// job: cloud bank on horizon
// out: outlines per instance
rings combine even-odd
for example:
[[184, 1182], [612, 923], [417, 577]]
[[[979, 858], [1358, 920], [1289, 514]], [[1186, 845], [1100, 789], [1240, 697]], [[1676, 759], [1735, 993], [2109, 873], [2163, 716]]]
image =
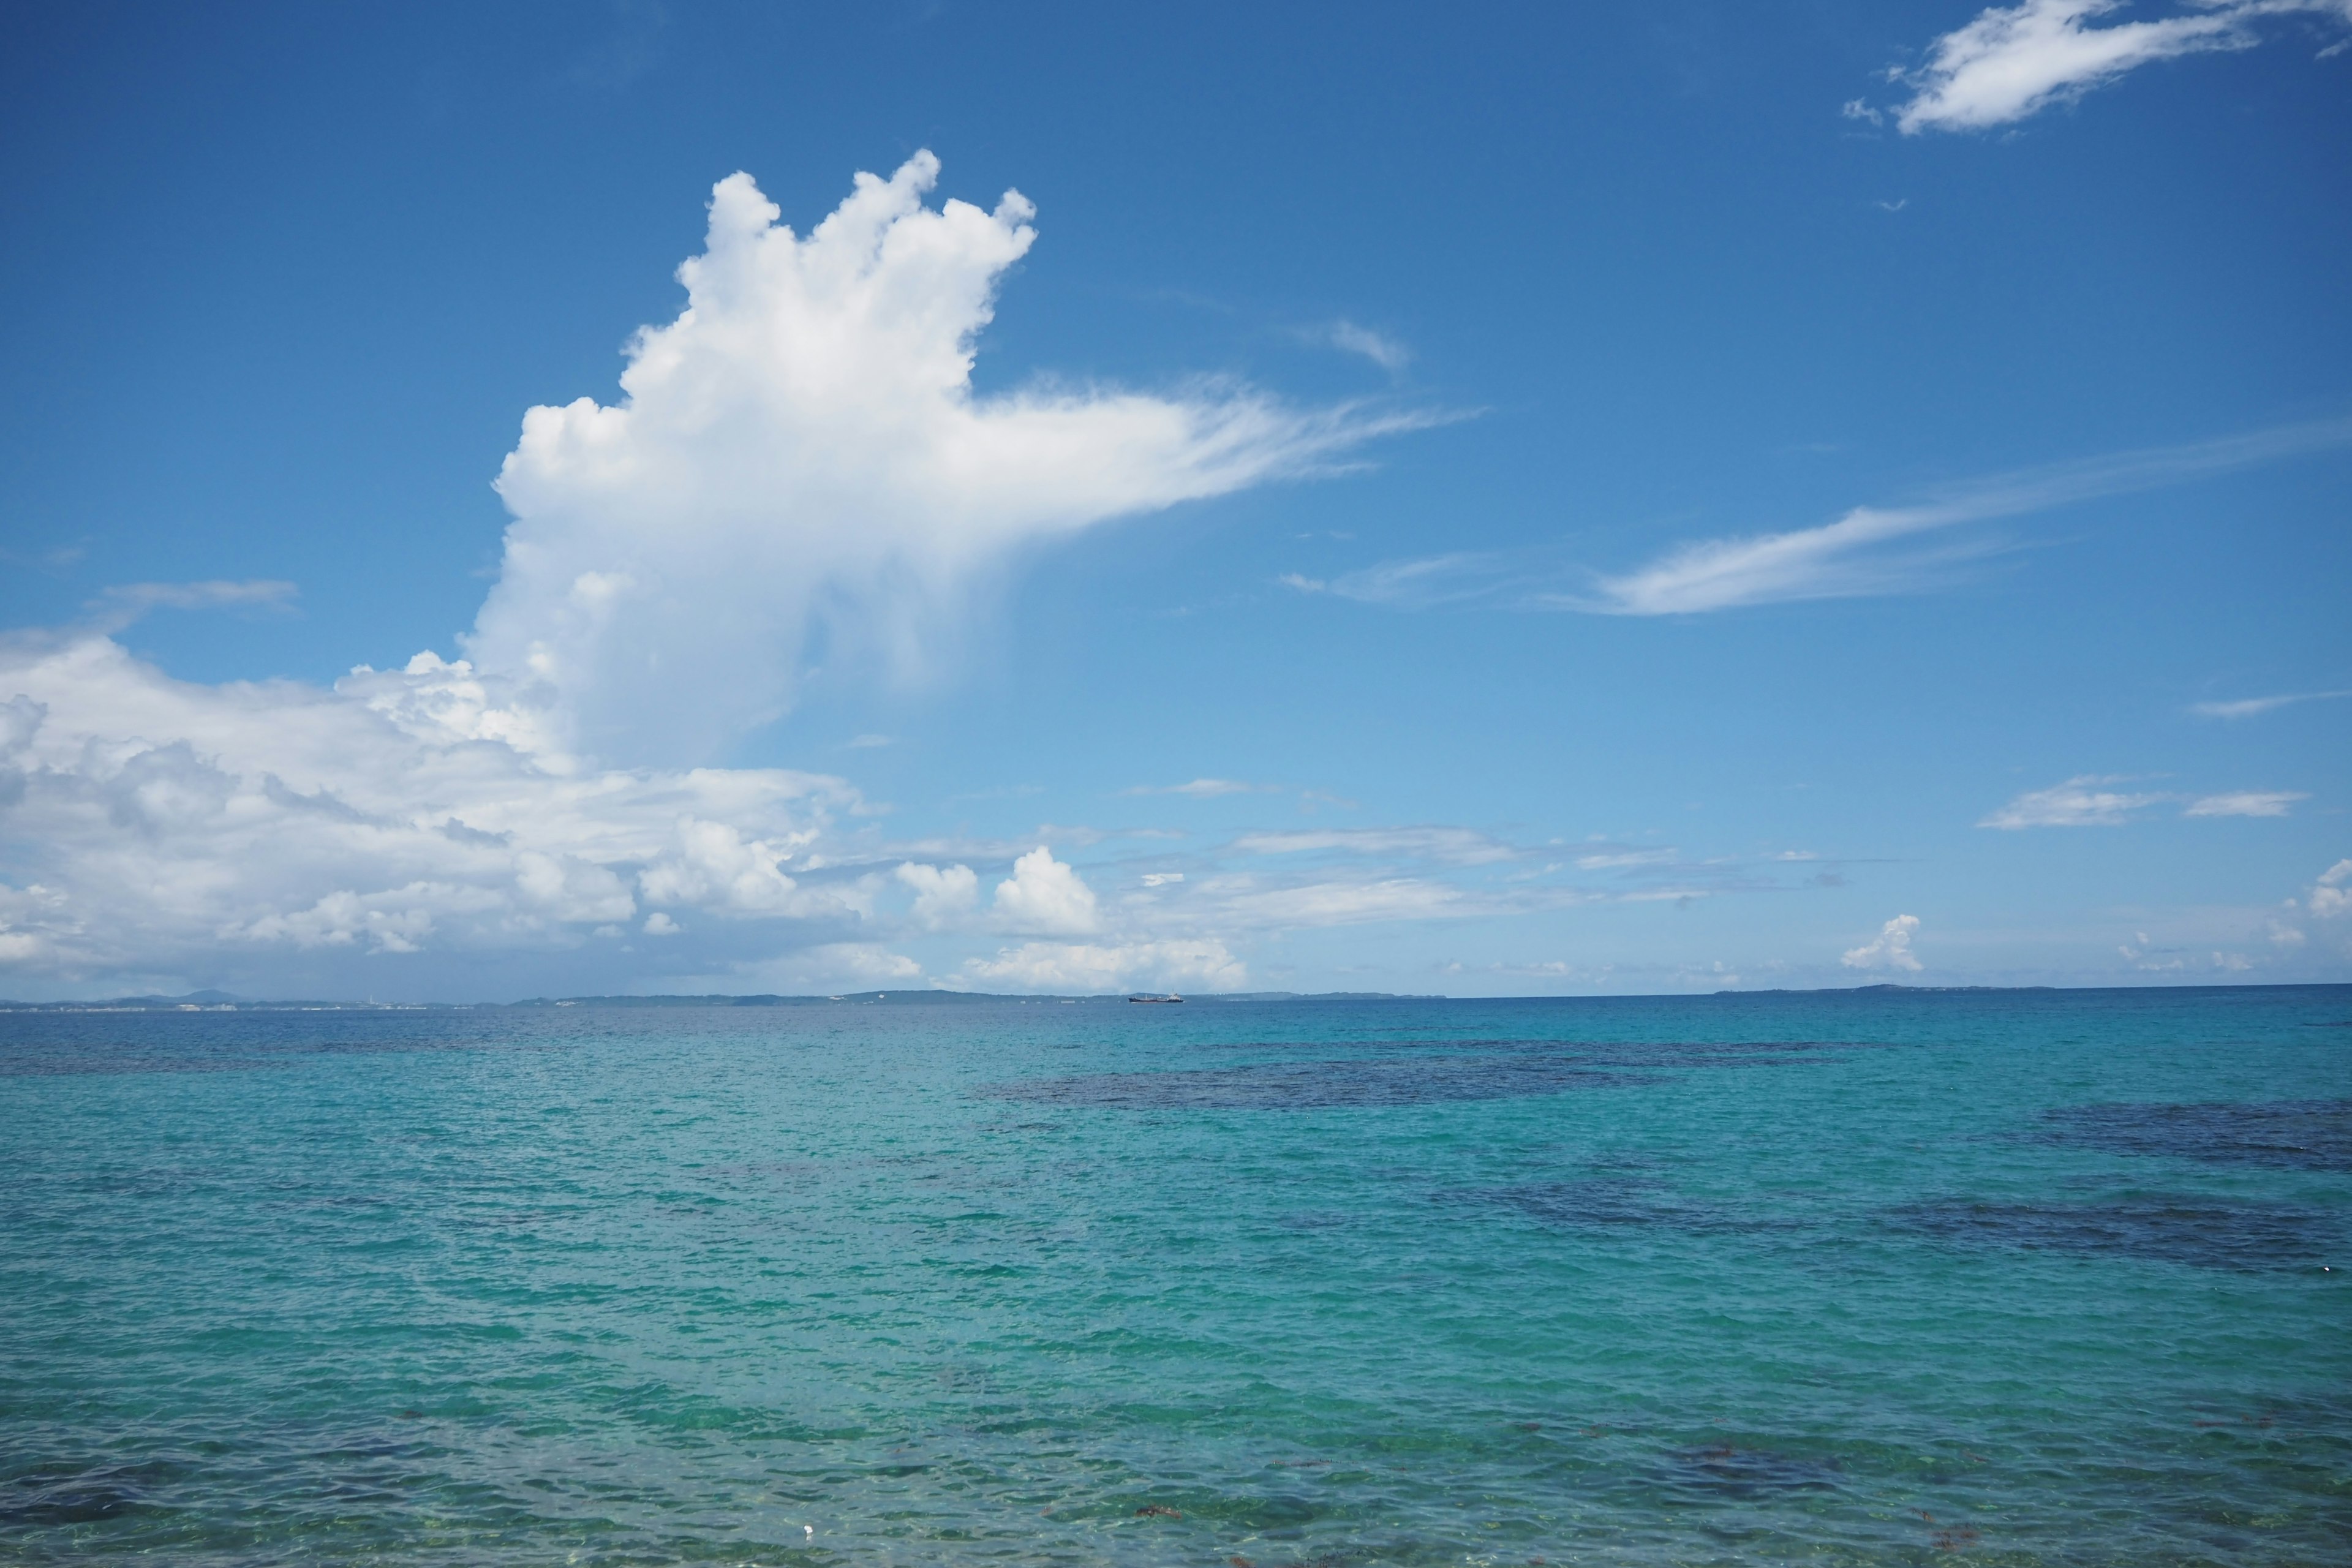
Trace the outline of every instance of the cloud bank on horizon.
[[[1892, 111], [1902, 133], [1985, 130], [2013, 123], [2114, 82], [2139, 67], [2195, 54], [2257, 47], [2270, 33], [2265, 25], [2290, 18], [2352, 27], [2352, 0], [2189, 0], [2187, 8], [2168, 16], [2086, 25], [2126, 9], [2126, 0], [2026, 0], [2018, 5], [1990, 7], [1961, 27], [1933, 40], [1924, 65], [1915, 70], [1891, 69], [1887, 79], [1914, 89], [1911, 99]], [[1879, 123], [1885, 115], [1860, 99], [1845, 105], [1846, 116]], [[2339, 37], [2320, 51], [2330, 55], [2346, 46]]]
[[[687, 307], [632, 340], [620, 404], [532, 407], [497, 484], [513, 516], [500, 574], [456, 661], [426, 650], [395, 671], [362, 667], [327, 690], [289, 682], [190, 684], [133, 658], [111, 636], [149, 608], [283, 605], [287, 583], [137, 584], [105, 595], [87, 625], [0, 641], [0, 790], [23, 879], [0, 889], [0, 967], [64, 979], [185, 973], [223, 953], [458, 952], [484, 957], [782, 922], [816, 978], [904, 981], [920, 967], [876, 942], [893, 931], [965, 928], [1018, 943], [971, 962], [966, 980], [1010, 985], [1239, 983], [1245, 972], [1220, 941], [1135, 929], [1042, 845], [1019, 858], [983, 911], [971, 867], [841, 867], [842, 826], [868, 809], [844, 780], [785, 770], [697, 767], [788, 707], [812, 643], [901, 678], [916, 673], [1020, 551], [1109, 520], [1318, 471], [1354, 446], [1424, 420], [1350, 406], [1296, 408], [1238, 384], [1200, 384], [1176, 396], [1045, 385], [981, 398], [970, 374], [998, 282], [1034, 240], [1030, 203], [1009, 191], [992, 212], [958, 201], [926, 206], [940, 164], [924, 151], [886, 180], [861, 173], [850, 197], [803, 238], [740, 173], [714, 188], [707, 248], [679, 268]], [[780, 945], [772, 935], [707, 946], [711, 967]]]
[[[778, 768], [589, 768], [503, 734], [488, 689], [470, 670], [424, 654], [401, 672], [358, 671], [326, 690], [293, 682], [179, 681], [87, 629], [0, 641], [0, 799], [22, 880], [0, 886], [0, 975], [87, 987], [118, 976], [120, 990], [237, 973], [310, 973], [349, 960], [432, 963], [443, 991], [487, 990], [507, 963], [551, 954], [584, 955], [602, 973], [697, 977], [704, 988], [938, 984], [1006, 990], [1237, 989], [1252, 977], [1233, 942], [1302, 930], [1513, 917], [1579, 905], [1689, 901], [1776, 886], [1783, 867], [1688, 859], [1671, 848], [1520, 844], [1448, 826], [1250, 832], [1177, 871], [1161, 858], [1110, 871], [1103, 889], [1043, 841], [891, 841], [870, 801], [842, 778]], [[902, 948], [943, 937], [964, 956], [929, 969]], [[1040, 829], [1076, 846], [1101, 842], [1099, 833]]]

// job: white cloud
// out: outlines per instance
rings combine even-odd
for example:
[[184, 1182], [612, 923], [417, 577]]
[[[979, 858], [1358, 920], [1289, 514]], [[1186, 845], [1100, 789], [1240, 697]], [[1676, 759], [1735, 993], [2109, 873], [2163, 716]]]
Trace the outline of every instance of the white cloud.
[[934, 930], [961, 922], [976, 910], [978, 903], [978, 877], [969, 866], [958, 864], [942, 868], [911, 862], [899, 864], [894, 874], [898, 880], [915, 891], [911, 917], [920, 925]]
[[1001, 951], [994, 958], [967, 960], [963, 973], [974, 984], [1027, 991], [1097, 994], [1146, 984], [1160, 989], [1234, 990], [1246, 985], [1247, 969], [1221, 942], [1212, 941], [1168, 941], [1105, 945], [1032, 942]]
[[1042, 385], [982, 398], [971, 388], [975, 338], [990, 321], [997, 282], [1034, 243], [1031, 204], [1009, 192], [992, 213], [959, 201], [926, 207], [939, 163], [921, 152], [887, 180], [859, 174], [854, 195], [803, 238], [740, 173], [714, 188], [707, 248], [678, 269], [689, 300], [675, 321], [642, 330], [631, 343], [620, 403], [533, 407], [497, 485], [512, 513], [502, 571], [465, 646], [503, 705], [532, 709], [560, 748], [617, 761], [669, 764], [709, 754], [789, 707], [806, 645], [824, 637], [831, 663], [863, 659], [906, 678], [926, 670], [973, 593], [1002, 574], [1020, 549], [1104, 521], [1307, 472], [1372, 436], [1428, 421], [1350, 409], [1293, 410], [1248, 389], [1204, 384], [1176, 396]]
[[2352, 912], [2352, 858], [2338, 861], [2321, 875], [2305, 900], [2306, 909], [2315, 918], [2332, 919]]
[[1399, 373], [1412, 361], [1412, 351], [1395, 338], [1343, 319], [1307, 334], [1311, 338], [1346, 353], [1358, 354], [1391, 374]]
[[[329, 946], [352, 946], [364, 940], [374, 952], [413, 953], [433, 929], [435, 906], [448, 910], [453, 893], [463, 897], [464, 890], [446, 885], [417, 883], [406, 887], [362, 895], [346, 889], [327, 894], [307, 910], [257, 918], [237, 933], [260, 942], [283, 941], [303, 949]], [[478, 910], [489, 901], [478, 891], [471, 900]]]
[[1883, 969], [1917, 973], [1924, 967], [1911, 951], [1911, 940], [1922, 922], [1916, 917], [1905, 913], [1886, 921], [1876, 937], [1864, 945], [1844, 952], [1840, 962], [1847, 967], [1867, 970]]
[[1979, 821], [1977, 826], [2012, 830], [2044, 827], [2117, 826], [2137, 819], [2156, 805], [2179, 801], [2184, 818], [2206, 818], [2229, 816], [2277, 817], [2287, 816], [2294, 804], [2310, 797], [2305, 793], [2288, 791], [2232, 791], [2189, 798], [2171, 793], [2119, 791], [2105, 787], [2128, 781], [2115, 775], [2079, 775], [2050, 788], [2026, 792]]
[[482, 953], [573, 950], [602, 925], [631, 920], [644, 904], [814, 925], [858, 920], [861, 893], [853, 883], [802, 887], [783, 867], [859, 799], [841, 780], [780, 770], [603, 772], [569, 766], [503, 738], [468, 671], [435, 660], [402, 672], [361, 671], [328, 690], [284, 681], [207, 686], [173, 680], [101, 636], [0, 640], [0, 805], [15, 888], [0, 888], [0, 962], [50, 977], [268, 966], [269, 953]]
[[2135, 814], [2170, 797], [2161, 794], [2119, 792], [2102, 787], [2125, 781], [2114, 776], [2079, 775], [2050, 788], [2024, 793], [1979, 821], [1976, 826], [2008, 830], [2046, 827], [2113, 826], [2130, 821]]
[[570, 854], [524, 850], [516, 856], [516, 884], [528, 906], [542, 911], [551, 920], [568, 924], [597, 924], [633, 919], [636, 912], [635, 901], [625, 881], [611, 868]]
[[1932, 554], [1884, 552], [1874, 547], [1969, 519], [1949, 508], [1875, 509], [1862, 506], [1829, 525], [1776, 534], [1701, 542], [1679, 547], [1651, 565], [1622, 575], [1601, 577], [1596, 597], [1563, 606], [1633, 616], [1693, 614], [1777, 602], [1876, 595], [1902, 592], [1916, 586], [1927, 571], [1966, 553], [1948, 550]]
[[26, 748], [47, 715], [47, 706], [23, 693], [19, 693], [0, 705], [0, 760], [5, 760]]
[[1411, 609], [1497, 598], [1524, 609], [1629, 616], [1693, 615], [1770, 604], [1916, 592], [1944, 581], [1960, 565], [2008, 547], [1998, 541], [1949, 530], [2105, 497], [2137, 492], [2352, 443], [2352, 419], [2330, 419], [2174, 447], [2138, 450], [1986, 479], [1911, 506], [1854, 508], [1834, 522], [1788, 531], [1696, 541], [1675, 547], [1647, 564], [1622, 574], [1582, 574], [1584, 586], [1569, 587], [1580, 574], [1541, 555], [1465, 552], [1381, 563], [1325, 581], [1300, 578], [1290, 585], [1386, 606]]
[[808, 841], [806, 834], [773, 839], [750, 837], [738, 826], [685, 813], [674, 821], [668, 841], [636, 878], [649, 904], [689, 906], [732, 915], [772, 916], [814, 913], [824, 907], [824, 896], [805, 895], [782, 867], [791, 855]]
[[998, 922], [1009, 930], [1043, 935], [1072, 935], [1090, 933], [1099, 928], [1099, 911], [1094, 893], [1069, 865], [1055, 859], [1049, 848], [1041, 846], [1016, 859], [1013, 876], [999, 883], [993, 895], [993, 909]]
[[2084, 24], [2124, 9], [2123, 0], [2025, 0], [2021, 5], [1986, 9], [1969, 23], [1933, 41], [1926, 66], [1899, 79], [1916, 91], [1895, 116], [1902, 132], [1978, 130], [2014, 122], [2053, 104], [2069, 101], [2145, 64], [2190, 54], [2252, 47], [2260, 41], [2258, 19], [2299, 15], [2352, 23], [2352, 0], [2190, 0], [2189, 8], [2164, 16], [2091, 27]]
[[2258, 817], [2279, 817], [2286, 816], [2294, 803], [2309, 798], [2305, 793], [2276, 791], [2239, 791], [2198, 797], [2185, 805], [2183, 816], [2190, 817], [2241, 816]]
[[2192, 704], [2188, 710], [2198, 717], [2225, 720], [2234, 720], [2255, 716], [2294, 704], [2352, 697], [2352, 690], [2326, 690], [2230, 700], [2205, 701]]
[[2328, 420], [2177, 447], [2149, 449], [2005, 476], [1966, 487], [1937, 501], [1901, 508], [1858, 507], [1834, 523], [1782, 533], [1694, 542], [1628, 574], [1600, 578], [1595, 597], [1558, 596], [1558, 606], [1628, 615], [1692, 614], [1769, 603], [1887, 594], [1919, 587], [1932, 572], [1989, 549], [1982, 542], [1889, 551], [1885, 546], [1952, 526], [2032, 512], [2082, 500], [2138, 491], [2352, 442], [2352, 420]]

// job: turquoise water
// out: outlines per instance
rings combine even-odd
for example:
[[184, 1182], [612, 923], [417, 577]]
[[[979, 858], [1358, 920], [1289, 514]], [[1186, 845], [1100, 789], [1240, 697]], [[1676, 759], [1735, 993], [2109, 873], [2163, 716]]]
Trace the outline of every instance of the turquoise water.
[[0, 1560], [15, 1563], [2339, 1563], [2352, 1531], [2352, 988], [1339, 1004], [838, 1005], [807, 1008], [0, 1016]]

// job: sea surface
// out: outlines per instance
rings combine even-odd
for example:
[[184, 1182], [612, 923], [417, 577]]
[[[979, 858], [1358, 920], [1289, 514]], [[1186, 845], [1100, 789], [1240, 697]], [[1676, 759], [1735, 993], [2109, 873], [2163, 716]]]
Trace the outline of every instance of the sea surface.
[[2352, 987], [1953, 994], [1885, 992], [1616, 1000], [1064, 1004], [197, 1014], [0, 1014], [0, 1557], [8, 1563], [970, 1564], [2328, 1563], [2352, 1562]]

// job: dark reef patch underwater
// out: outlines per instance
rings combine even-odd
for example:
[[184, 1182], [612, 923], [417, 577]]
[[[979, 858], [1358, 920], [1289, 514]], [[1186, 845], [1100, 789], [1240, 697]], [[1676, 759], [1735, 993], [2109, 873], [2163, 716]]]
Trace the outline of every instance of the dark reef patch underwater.
[[961, 1564], [2082, 1563], [2333, 1563], [2352, 1531], [2352, 1041], [2345, 987], [2084, 993], [1846, 994], [1556, 1002], [1332, 1001], [1169, 1007], [571, 1007], [415, 1013], [0, 1014], [0, 1563]]
[[1990, 1203], [1957, 1200], [1910, 1205], [1895, 1212], [1897, 1222], [1926, 1235], [1949, 1240], [2096, 1254], [2127, 1255], [2210, 1268], [2305, 1269], [2320, 1266], [2342, 1248], [2344, 1235], [2336, 1217], [2300, 1207], [2168, 1195], [2135, 1195], [2103, 1200], [2049, 1203]]
[[2239, 1103], [2102, 1104], [2068, 1107], [2043, 1113], [2053, 1139], [2115, 1152], [2313, 1171], [2352, 1172], [2352, 1099]]

